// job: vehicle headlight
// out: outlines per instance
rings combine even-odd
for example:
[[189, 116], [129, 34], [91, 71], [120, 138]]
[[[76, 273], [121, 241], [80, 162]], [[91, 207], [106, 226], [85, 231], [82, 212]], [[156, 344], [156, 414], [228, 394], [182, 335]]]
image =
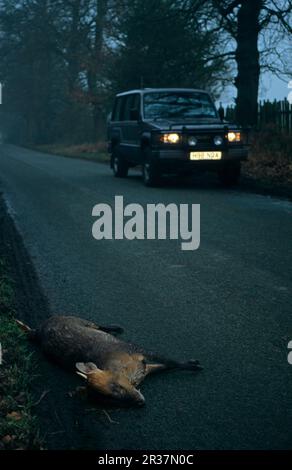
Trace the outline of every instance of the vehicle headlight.
[[189, 145], [193, 146], [197, 145], [197, 138], [193, 136], [189, 137], [188, 141]]
[[230, 131], [232, 132], [228, 132], [228, 141], [232, 143], [235, 142], [240, 142], [241, 140], [241, 134], [240, 132], [236, 132]]
[[223, 138], [220, 136], [215, 136], [214, 139], [214, 144], [217, 146], [219, 146], [223, 144]]
[[163, 143], [174, 144], [180, 143], [181, 137], [179, 134], [175, 133], [166, 133], [161, 136], [161, 139]]

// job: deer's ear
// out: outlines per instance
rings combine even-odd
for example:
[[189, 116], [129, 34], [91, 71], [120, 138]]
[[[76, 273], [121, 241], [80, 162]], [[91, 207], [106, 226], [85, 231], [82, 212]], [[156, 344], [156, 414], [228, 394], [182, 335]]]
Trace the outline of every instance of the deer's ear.
[[75, 364], [78, 372], [86, 376], [91, 373], [96, 372], [103, 372], [102, 370], [97, 368], [97, 366], [93, 363], [90, 362], [86, 363], [79, 362]]

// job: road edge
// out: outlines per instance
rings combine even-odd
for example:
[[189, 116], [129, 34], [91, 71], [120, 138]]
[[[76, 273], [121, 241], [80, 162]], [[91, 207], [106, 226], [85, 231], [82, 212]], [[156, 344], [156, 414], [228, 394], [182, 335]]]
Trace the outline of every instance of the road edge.
[[[288, 184], [280, 183], [276, 183], [272, 181], [261, 179], [256, 179], [243, 173], [238, 187], [239, 191], [246, 192], [289, 200], [292, 201], [292, 186]], [[107, 162], [104, 157], [100, 159], [88, 156], [72, 155], [66, 155], [58, 153], [51, 153], [42, 149], [42, 150], [33, 146], [26, 146], [22, 145], [21, 148], [45, 155], [56, 156], [75, 160], [86, 161], [92, 162], [97, 164], [110, 165], [110, 156]]]

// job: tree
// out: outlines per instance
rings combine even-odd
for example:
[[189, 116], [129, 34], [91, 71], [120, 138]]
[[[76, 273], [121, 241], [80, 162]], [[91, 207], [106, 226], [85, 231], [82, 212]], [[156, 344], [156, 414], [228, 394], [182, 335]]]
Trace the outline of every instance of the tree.
[[104, 82], [106, 81], [104, 68], [105, 56], [105, 31], [107, 23], [107, 14], [108, 0], [96, 0], [95, 9], [95, 15], [93, 25], [93, 31], [91, 37], [88, 42], [88, 59], [86, 72], [87, 76], [88, 91], [92, 108], [93, 126], [93, 131], [97, 138], [100, 138], [104, 132], [104, 109], [105, 105], [104, 92]]
[[114, 39], [116, 45], [114, 49], [113, 67], [110, 72], [114, 91], [140, 87], [187, 86], [216, 90], [221, 78], [228, 73], [224, 58], [219, 56], [218, 47], [220, 32], [214, 32], [205, 28], [203, 17], [205, 15], [204, 2], [200, 1], [162, 0], [133, 0], [127, 3], [127, 8], [120, 12], [115, 24]]
[[23, 139], [35, 143], [47, 143], [53, 141], [71, 141], [90, 140], [96, 133], [96, 109], [98, 86], [97, 71], [101, 69], [99, 49], [102, 42], [101, 38], [103, 34], [99, 32], [99, 23], [101, 16], [100, 6], [106, 3], [105, 0], [20, 0], [16, 2], [9, 0], [0, 0], [0, 16], [1, 38], [0, 51], [2, 59], [0, 66], [0, 77], [5, 83], [5, 102], [10, 111], [23, 119]]
[[55, 111], [53, 97], [55, 93], [55, 88], [60, 89], [59, 75], [56, 71], [59, 65], [55, 56], [56, 40], [54, 33], [54, 23], [57, 12], [54, 6], [48, 0], [41, 2], [32, 1], [20, 2], [2, 1], [0, 5], [1, 45], [1, 78], [5, 85], [5, 103], [9, 104], [10, 110], [22, 116], [25, 128], [24, 130], [27, 140], [34, 141], [49, 141], [52, 136]]
[[237, 121], [242, 124], [255, 126], [257, 123], [258, 95], [261, 66], [261, 55], [268, 51], [268, 59], [273, 54], [279, 53], [279, 48], [274, 40], [273, 50], [259, 50], [259, 43], [261, 36], [266, 33], [275, 35], [279, 30], [283, 34], [292, 32], [290, 23], [292, 8], [291, 0], [276, 1], [272, 0], [213, 0], [213, 6], [219, 15], [218, 19], [220, 27], [223, 27], [226, 31], [236, 42], [236, 48], [234, 52], [234, 56], [237, 66], [237, 76], [235, 80], [237, 91], [236, 107], [237, 113]]
[[117, 91], [139, 87], [178, 86], [206, 88], [218, 96], [221, 89], [231, 77], [231, 63], [237, 63], [237, 76], [235, 82], [238, 91], [237, 102], [238, 121], [244, 124], [256, 124], [257, 101], [260, 71], [267, 65], [275, 71], [284, 50], [267, 43], [272, 31], [279, 39], [290, 31], [291, 0], [173, 0], [0, 0], [0, 80], [5, 83], [5, 104], [1, 107], [22, 118], [21, 128], [24, 139], [36, 143], [59, 141], [77, 142], [98, 139], [104, 132], [106, 114]]
[[78, 120], [78, 115], [82, 107], [86, 108], [91, 117], [91, 122], [89, 134], [90, 139], [95, 140], [103, 134], [104, 130], [104, 110], [105, 106], [104, 89], [104, 83], [106, 80], [104, 68], [105, 58], [105, 42], [108, 17], [108, 0], [72, 0], [61, 2], [63, 10], [62, 18], [63, 26], [60, 26], [62, 51], [67, 71], [69, 103], [71, 120], [71, 132], [75, 125], [80, 127], [80, 120]]

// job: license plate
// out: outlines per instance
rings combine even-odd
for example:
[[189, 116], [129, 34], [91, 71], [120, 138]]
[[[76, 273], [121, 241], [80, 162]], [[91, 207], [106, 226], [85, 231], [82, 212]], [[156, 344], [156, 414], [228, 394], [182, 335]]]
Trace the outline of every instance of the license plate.
[[190, 152], [190, 160], [220, 160], [222, 157], [222, 152], [220, 151], [210, 151], [208, 152]]

